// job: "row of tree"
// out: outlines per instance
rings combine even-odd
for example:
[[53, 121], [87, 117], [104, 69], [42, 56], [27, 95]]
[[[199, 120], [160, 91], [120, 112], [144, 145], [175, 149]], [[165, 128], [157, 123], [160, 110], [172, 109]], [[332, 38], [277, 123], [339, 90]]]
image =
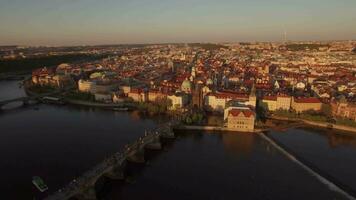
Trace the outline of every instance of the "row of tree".
[[156, 101], [152, 102], [142, 102], [138, 103], [137, 107], [140, 112], [145, 114], [156, 115], [163, 114], [167, 113], [167, 112], [172, 105], [172, 104], [171, 100], [170, 100], [166, 98], [162, 99], [157, 99]]

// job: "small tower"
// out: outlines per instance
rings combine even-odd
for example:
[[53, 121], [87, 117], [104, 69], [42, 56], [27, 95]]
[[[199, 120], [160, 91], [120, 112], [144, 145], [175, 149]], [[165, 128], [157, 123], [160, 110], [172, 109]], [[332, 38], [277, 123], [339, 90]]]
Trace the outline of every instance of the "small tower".
[[249, 99], [249, 104], [255, 107], [256, 107], [256, 102], [257, 100], [256, 95], [256, 91], [255, 84], [253, 84], [253, 85], [250, 92]]
[[168, 61], [168, 65], [167, 63], [169, 69], [173, 72], [175, 72], [174, 64], [172, 60], [170, 58]]

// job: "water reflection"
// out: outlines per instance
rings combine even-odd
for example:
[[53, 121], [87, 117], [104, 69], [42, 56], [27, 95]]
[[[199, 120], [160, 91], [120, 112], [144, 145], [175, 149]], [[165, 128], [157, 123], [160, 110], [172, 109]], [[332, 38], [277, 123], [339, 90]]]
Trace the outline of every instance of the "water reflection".
[[[129, 183], [113, 182], [106, 187], [105, 199], [227, 199], [343, 199], [306, 173], [256, 135], [250, 134], [225, 134], [194, 132], [181, 132], [175, 141], [165, 146], [163, 150], [150, 157], [149, 164], [138, 167], [141, 171], [135, 177], [136, 169], [130, 169], [135, 180]], [[0, 176], [4, 179], [0, 185], [3, 199], [31, 199], [39, 195], [37, 190], [32, 186], [31, 177], [37, 175], [43, 177], [52, 192], [115, 152], [121, 149], [127, 142], [132, 141], [143, 134], [145, 129], [150, 129], [156, 126], [157, 122], [167, 120], [163, 118], [154, 119], [140, 116], [138, 112], [114, 112], [83, 107], [39, 105], [35, 107], [28, 107], [6, 112], [0, 116], [0, 156], [2, 160], [0, 167]], [[356, 166], [355, 138], [336, 134], [332, 131], [324, 134], [325, 130], [310, 130], [290, 129], [285, 132], [270, 132], [273, 136], [297, 153], [319, 165], [326, 171], [351, 187], [356, 188], [354, 165]], [[0, 84], [0, 98], [6, 99], [22, 96], [24, 91], [16, 89], [16, 81], [4, 85]], [[219, 123], [216, 119], [210, 123]]]
[[222, 140], [224, 147], [225, 150], [230, 153], [240, 156], [240, 155], [244, 155], [248, 156], [251, 152], [253, 149], [253, 145], [254, 145], [256, 141], [255, 140], [256, 135], [252, 134], [246, 134], [239, 136], [238, 136], [235, 134], [222, 134]]
[[354, 169], [356, 166], [356, 137], [352, 135], [348, 135], [344, 133], [333, 130], [329, 130], [316, 128], [306, 127], [307, 128], [291, 129], [285, 132], [271, 131], [269, 134], [279, 143], [288, 148], [294, 154], [308, 163], [320, 173], [332, 180], [345, 186], [348, 191], [353, 194], [356, 194], [356, 180], [353, 178], [356, 177], [356, 172]]
[[26, 96], [26, 95], [22, 87], [19, 87], [21, 81], [0, 81], [0, 101], [5, 100], [21, 97]]
[[356, 137], [352, 136], [343, 135], [331, 134], [327, 134], [327, 135], [329, 141], [329, 145], [333, 148], [345, 146], [350, 146], [354, 148], [356, 148]]
[[138, 121], [129, 113], [123, 112], [119, 113], [108, 111], [78, 107], [38, 105], [37, 111], [30, 106], [26, 108], [7, 111], [0, 115], [0, 125], [1, 129], [0, 140], [0, 156], [2, 160], [0, 167], [0, 176], [4, 179], [0, 185], [3, 199], [31, 199], [34, 197], [38, 198], [40, 194], [33, 186], [31, 182], [31, 177], [37, 175], [42, 177], [46, 182], [49, 187], [49, 192], [53, 192], [102, 160], [123, 148], [125, 144], [134, 140], [144, 134], [144, 130], [154, 128], [156, 125], [154, 121], [149, 119], [142, 119]]
[[[168, 151], [160, 152], [158, 156], [149, 161], [149, 165], [143, 165], [138, 172], [140, 175], [135, 177], [134, 181], [112, 181], [107, 185], [106, 194], [102, 199], [152, 199], [163, 200], [168, 199], [172, 200], [179, 199], [274, 199], [343, 199], [345, 198], [333, 192], [284, 156], [279, 153], [266, 151], [269, 147], [258, 135], [231, 133], [226, 134], [194, 132], [179, 132], [178, 137]], [[136, 173], [131, 168], [131, 173]]]
[[331, 129], [325, 129], [314, 127], [307, 127], [299, 129], [307, 131], [314, 133], [312, 134], [317, 134], [326, 139], [327, 139], [328, 143], [331, 148], [345, 147], [349, 147], [356, 148], [356, 134], [347, 132], [338, 131]]

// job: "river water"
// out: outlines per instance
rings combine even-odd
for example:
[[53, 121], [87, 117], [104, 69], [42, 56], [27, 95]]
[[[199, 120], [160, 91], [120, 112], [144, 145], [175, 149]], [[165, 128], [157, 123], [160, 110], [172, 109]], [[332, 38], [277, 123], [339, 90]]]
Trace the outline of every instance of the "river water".
[[[103, 189], [97, 192], [101, 199], [241, 199], [346, 199], [334, 192], [276, 150], [257, 135], [232, 133], [220, 134], [193, 132], [179, 132], [176, 140], [166, 142], [162, 151], [147, 152], [147, 163], [140, 165], [129, 163], [127, 181], [107, 181]], [[158, 124], [157, 120], [140, 118], [136, 113], [106, 111], [65, 106], [36, 105], [3, 111], [0, 115], [0, 156], [2, 160], [0, 167], [0, 174], [3, 179], [0, 184], [2, 199], [30, 199], [43, 197], [31, 183], [32, 176], [41, 176], [49, 187], [49, 193], [54, 192], [105, 158], [122, 149], [127, 142], [134, 140], [144, 133], [145, 129], [153, 128]], [[356, 174], [356, 138], [339, 135], [334, 132], [327, 132], [314, 129], [290, 129], [284, 132], [270, 132], [269, 134], [304, 159], [335, 180], [352, 190], [356, 190], [355, 178]], [[0, 99], [3, 100], [24, 95], [17, 82], [4, 80], [0, 85]]]

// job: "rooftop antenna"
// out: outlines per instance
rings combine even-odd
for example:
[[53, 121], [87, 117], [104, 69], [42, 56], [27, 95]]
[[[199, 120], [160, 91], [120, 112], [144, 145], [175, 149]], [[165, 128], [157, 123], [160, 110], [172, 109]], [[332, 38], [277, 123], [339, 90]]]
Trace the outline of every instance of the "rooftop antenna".
[[287, 31], [284, 31], [284, 43], [287, 43]]

